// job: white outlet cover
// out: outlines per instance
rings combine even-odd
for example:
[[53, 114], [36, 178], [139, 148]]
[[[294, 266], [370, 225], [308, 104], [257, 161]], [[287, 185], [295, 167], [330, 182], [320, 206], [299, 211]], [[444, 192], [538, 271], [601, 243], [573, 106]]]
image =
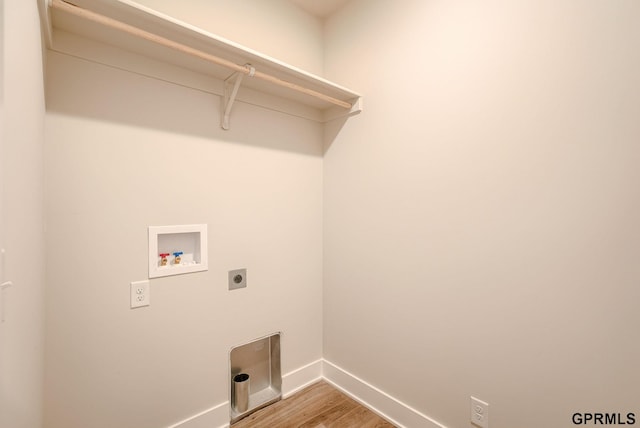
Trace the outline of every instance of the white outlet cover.
[[140, 307], [149, 306], [150, 302], [149, 281], [144, 279], [144, 281], [130, 282], [130, 304], [132, 309]]
[[471, 397], [471, 404], [470, 415], [471, 423], [481, 428], [489, 428], [489, 404], [472, 396]]

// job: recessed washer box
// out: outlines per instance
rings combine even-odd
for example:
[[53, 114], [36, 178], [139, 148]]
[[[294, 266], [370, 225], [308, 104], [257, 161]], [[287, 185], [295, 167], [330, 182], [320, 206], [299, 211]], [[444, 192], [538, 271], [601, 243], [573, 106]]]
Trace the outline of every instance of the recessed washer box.
[[194, 225], [148, 226], [149, 244], [149, 278], [153, 278], [174, 275], [204, 271], [208, 270], [207, 239], [207, 224], [198, 224]]

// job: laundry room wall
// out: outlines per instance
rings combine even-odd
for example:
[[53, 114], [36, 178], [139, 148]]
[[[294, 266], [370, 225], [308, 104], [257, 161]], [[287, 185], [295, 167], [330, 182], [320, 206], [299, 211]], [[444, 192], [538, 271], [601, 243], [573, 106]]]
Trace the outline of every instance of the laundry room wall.
[[0, 282], [4, 285], [0, 291], [0, 309], [3, 313], [0, 325], [0, 426], [16, 428], [40, 428], [42, 424], [42, 391], [44, 327], [43, 314], [44, 285], [43, 176], [44, 106], [42, 45], [37, 3], [17, 0], [0, 1], [0, 247], [5, 251], [0, 257]]
[[[285, 375], [322, 358], [322, 124], [242, 102], [235, 103], [229, 132], [220, 128], [220, 98], [210, 92], [110, 66], [108, 59], [123, 56], [161, 72], [167, 66], [68, 34], [56, 34], [76, 44], [90, 44], [92, 53], [105, 53], [100, 62], [51, 50], [48, 55], [45, 161], [47, 248], [45, 427], [50, 428], [154, 428], [173, 425], [195, 416], [194, 423], [221, 426], [228, 418], [230, 347], [281, 330], [282, 371]], [[209, 269], [205, 272], [151, 279], [150, 283], [151, 306], [130, 310], [129, 283], [148, 278], [147, 226], [194, 224], [208, 224]], [[263, 28], [259, 22], [299, 11], [283, 1], [265, 13], [246, 13], [246, 3], [217, 14], [206, 8], [194, 12], [199, 3], [193, 2], [184, 19], [207, 16], [207, 23], [243, 22], [255, 29]], [[319, 63], [323, 55], [316, 44], [299, 41], [305, 47], [289, 51], [290, 60], [305, 65], [314, 54]], [[303, 33], [298, 23], [271, 26], [268, 37], [291, 39]], [[247, 268], [247, 289], [228, 291], [228, 270]], [[259, 50], [262, 34], [257, 30], [240, 42]], [[210, 84], [208, 77], [181, 70], [179, 74]]]
[[632, 1], [424, 1], [354, 0], [327, 21], [325, 31], [325, 76], [364, 94], [364, 113], [347, 121], [335, 139], [328, 141], [324, 161], [324, 358], [350, 376], [398, 400], [407, 412], [422, 421], [416, 426], [435, 427], [428, 417], [447, 427], [470, 427], [470, 395], [490, 403], [490, 428], [571, 427], [574, 412], [604, 412], [639, 415], [640, 373], [637, 369], [640, 286], [640, 191], [640, 125], [640, 3]]

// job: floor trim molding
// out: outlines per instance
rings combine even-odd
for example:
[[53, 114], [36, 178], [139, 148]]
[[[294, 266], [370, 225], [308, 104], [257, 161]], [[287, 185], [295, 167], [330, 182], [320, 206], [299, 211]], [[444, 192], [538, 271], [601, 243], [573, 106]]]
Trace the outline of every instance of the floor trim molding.
[[445, 426], [365, 381], [352, 374], [333, 363], [327, 360], [323, 360], [323, 379], [344, 393], [395, 425], [400, 428], [408, 427], [415, 428], [446, 428]]
[[322, 379], [323, 359], [319, 359], [295, 370], [283, 375], [283, 383], [282, 388], [283, 394], [283, 398], [286, 398], [292, 395], [310, 385]]
[[194, 428], [229, 427], [229, 422], [230, 418], [229, 413], [228, 401], [219, 404], [181, 421], [175, 424], [169, 426], [166, 428]]
[[[283, 398], [287, 398], [307, 386], [320, 380], [325, 381], [398, 427], [425, 428], [448, 428], [376, 387], [329, 361], [324, 359], [318, 359], [283, 375]], [[166, 428], [210, 428], [214, 427], [229, 428], [229, 402], [225, 401]]]
[[[282, 375], [282, 385], [283, 399], [295, 393], [309, 385], [322, 379], [323, 360], [319, 359]], [[181, 421], [166, 428], [210, 428], [214, 427], [225, 428], [229, 427], [230, 416], [229, 413], [229, 402], [228, 400]]]

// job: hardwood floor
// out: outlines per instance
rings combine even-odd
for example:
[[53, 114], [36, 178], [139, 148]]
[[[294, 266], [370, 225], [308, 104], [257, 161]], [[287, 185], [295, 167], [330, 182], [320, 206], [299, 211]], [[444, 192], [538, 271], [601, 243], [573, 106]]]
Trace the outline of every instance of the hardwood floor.
[[287, 398], [258, 411], [232, 425], [231, 428], [393, 428], [393, 425], [325, 382], [320, 381]]

